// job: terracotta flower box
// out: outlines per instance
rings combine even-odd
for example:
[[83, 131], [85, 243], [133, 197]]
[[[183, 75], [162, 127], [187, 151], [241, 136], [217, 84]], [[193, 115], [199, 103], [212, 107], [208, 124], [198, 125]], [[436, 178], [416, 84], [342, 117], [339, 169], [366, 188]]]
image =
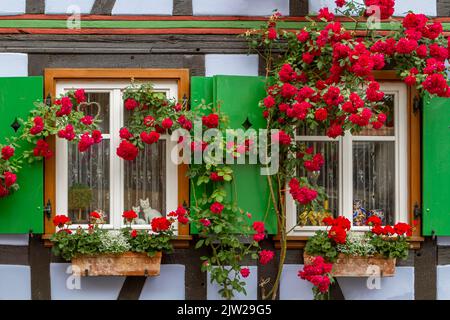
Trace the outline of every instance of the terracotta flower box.
[[162, 255], [161, 252], [157, 252], [153, 257], [149, 257], [146, 253], [127, 252], [125, 253], [116, 255], [114, 254], [103, 254], [92, 256], [85, 255], [76, 257], [72, 259], [72, 269], [74, 275], [83, 276], [158, 276], [160, 273], [160, 267]]
[[[337, 259], [333, 264], [332, 274], [336, 277], [366, 277], [373, 276], [379, 268], [379, 275], [382, 277], [391, 277], [395, 275], [395, 271], [396, 259], [394, 258], [390, 259], [378, 256], [367, 257], [355, 256], [351, 256], [340, 253]], [[304, 264], [312, 264], [315, 257], [304, 253]]]

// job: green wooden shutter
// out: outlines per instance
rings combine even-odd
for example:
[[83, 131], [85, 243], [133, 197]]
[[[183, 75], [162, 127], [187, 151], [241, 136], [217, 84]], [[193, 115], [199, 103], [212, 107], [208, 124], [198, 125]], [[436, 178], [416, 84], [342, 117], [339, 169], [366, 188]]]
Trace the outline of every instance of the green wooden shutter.
[[[265, 97], [265, 77], [235, 76], [215, 76], [211, 78], [203, 77], [193, 77], [191, 81], [191, 91], [192, 107], [195, 108], [204, 99], [206, 103], [220, 104], [221, 109], [229, 118], [229, 126], [234, 129], [240, 128], [244, 129], [249, 126], [254, 129], [266, 128], [266, 124], [265, 120], [262, 116], [262, 110], [259, 106], [259, 101]], [[244, 165], [232, 165], [236, 181], [236, 185], [238, 201], [239, 206], [252, 214], [252, 220], [257, 221], [264, 221], [269, 234], [277, 234], [276, 216], [273, 207], [269, 201], [269, 189], [267, 180], [267, 176], [260, 175], [260, 165]], [[191, 191], [191, 201], [194, 201]], [[191, 230], [194, 234], [197, 230]], [[201, 190], [196, 189], [199, 194]], [[232, 193], [228, 192], [231, 198]]]
[[431, 98], [428, 96], [424, 98], [423, 119], [423, 234], [427, 235], [450, 236], [450, 99], [442, 98]]
[[[30, 165], [25, 163], [17, 176], [20, 189], [13, 194], [5, 198], [0, 199], [0, 233], [10, 234], [13, 233], [43, 233], [43, 165], [41, 160]], [[9, 137], [13, 135], [19, 135], [21, 132], [21, 127], [16, 134], [10, 125], [18, 118], [26, 119], [36, 100], [42, 100], [43, 85], [43, 81], [42, 77], [19, 77], [15, 78], [0, 78], [0, 142], [5, 145], [5, 137]], [[16, 149], [15, 156], [19, 156], [22, 149]], [[27, 142], [21, 142], [22, 146], [30, 147]]]

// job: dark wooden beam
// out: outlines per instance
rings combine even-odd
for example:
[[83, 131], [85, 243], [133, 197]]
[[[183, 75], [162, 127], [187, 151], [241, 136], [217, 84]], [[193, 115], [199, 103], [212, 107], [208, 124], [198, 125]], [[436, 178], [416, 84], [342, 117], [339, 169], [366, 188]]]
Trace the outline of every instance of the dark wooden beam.
[[436, 281], [437, 270], [436, 266], [437, 258], [437, 249], [436, 242], [430, 238], [426, 238], [422, 245], [420, 250], [417, 251], [414, 260], [414, 265], [415, 269], [414, 273], [415, 277], [415, 300], [436, 300], [436, 290], [437, 286]]
[[173, 15], [176, 16], [186, 16], [193, 15], [192, 2], [192, 0], [173, 0]]
[[28, 257], [28, 246], [20, 246], [4, 245], [0, 245], [0, 264], [23, 265], [27, 265], [29, 264]]
[[91, 14], [98, 15], [111, 15], [115, 2], [115, 0], [95, 0], [95, 1], [91, 10]]
[[45, 0], [26, 0], [26, 13], [29, 14], [44, 14], [45, 12]]
[[142, 277], [134, 276], [129, 276], [131, 277], [126, 277], [126, 279], [122, 287], [118, 297], [118, 300], [138, 300], [140, 296], [143, 287], [147, 278], [143, 276]]
[[308, 13], [309, 9], [308, 0], [290, 0], [290, 16], [304, 16], [308, 15], [309, 11]]
[[123, 54], [129, 53], [140, 54], [156, 54], [160, 53], [169, 54], [196, 54], [215, 53], [244, 54], [248, 52], [248, 44], [243, 38], [239, 38], [233, 35], [31, 35], [27, 34], [9, 35], [0, 34], [0, 51], [5, 52], [62, 54], [74, 53], [73, 48], [77, 48], [77, 53], [84, 54], [94, 53]]
[[437, 0], [437, 16], [440, 17], [446, 17], [450, 16], [450, 0]]
[[33, 300], [51, 300], [50, 267], [50, 262], [51, 256], [50, 249], [46, 248], [43, 243], [41, 236], [35, 235], [30, 236], [29, 249], [29, 260], [31, 271], [31, 291]]

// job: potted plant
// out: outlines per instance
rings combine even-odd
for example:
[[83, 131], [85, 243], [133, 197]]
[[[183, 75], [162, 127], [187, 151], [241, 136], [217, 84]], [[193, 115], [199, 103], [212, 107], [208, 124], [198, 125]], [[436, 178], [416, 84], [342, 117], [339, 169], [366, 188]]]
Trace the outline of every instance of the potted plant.
[[407, 259], [409, 246], [406, 238], [411, 236], [413, 227], [405, 223], [398, 223], [393, 226], [382, 226], [380, 217], [372, 216], [367, 220], [367, 224], [372, 228], [367, 232], [356, 232], [350, 231], [350, 221], [343, 217], [334, 218], [328, 217], [322, 221], [329, 227], [324, 231], [319, 231], [312, 237], [308, 241], [304, 253], [304, 261], [305, 265], [312, 265], [316, 256], [321, 256], [328, 262], [333, 264], [332, 273], [333, 277], [365, 277], [374, 275], [387, 276], [395, 276], [395, 269], [396, 259]]
[[90, 213], [91, 223], [87, 229], [78, 228], [74, 231], [69, 228], [71, 221], [67, 216], [59, 215], [54, 218], [53, 223], [60, 229], [52, 237], [53, 246], [52, 250], [54, 254], [72, 262], [72, 270], [75, 275], [84, 276], [159, 276], [162, 251], [171, 252], [173, 248], [170, 241], [173, 236], [173, 223], [180, 217], [185, 217], [187, 211], [181, 206], [174, 212], [169, 213], [167, 217], [158, 217], [151, 220], [151, 230], [137, 230], [131, 228], [131, 223], [138, 215], [132, 210], [124, 212], [123, 217], [128, 222], [128, 226], [120, 230], [107, 230], [102, 227], [104, 220], [101, 214], [94, 212]]

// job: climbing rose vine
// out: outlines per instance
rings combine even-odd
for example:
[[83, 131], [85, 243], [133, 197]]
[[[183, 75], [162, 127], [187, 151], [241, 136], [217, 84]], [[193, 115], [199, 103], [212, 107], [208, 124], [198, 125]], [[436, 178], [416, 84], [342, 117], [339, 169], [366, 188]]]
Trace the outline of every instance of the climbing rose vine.
[[86, 152], [92, 145], [100, 143], [102, 139], [102, 134], [97, 128], [98, 120], [94, 117], [85, 114], [83, 110], [86, 104], [86, 97], [83, 89], [79, 89], [75, 91], [70, 91], [58, 98], [49, 106], [41, 102], [35, 102], [35, 108], [30, 114], [27, 119], [18, 119], [20, 126], [19, 134], [6, 138], [6, 145], [0, 145], [1, 154], [0, 163], [0, 198], [5, 197], [18, 190], [20, 181], [17, 176], [21, 168], [28, 163], [40, 160], [51, 158], [54, 154], [45, 138], [55, 135], [77, 145], [79, 152]]
[[[443, 34], [442, 24], [421, 14], [408, 13], [402, 20], [392, 18], [395, 2], [391, 0], [367, 0], [362, 4], [352, 1], [336, 0], [337, 12], [349, 16], [352, 25], [360, 30], [347, 30], [328, 8], [321, 8], [316, 17], [308, 17], [304, 27], [299, 30], [284, 30], [278, 27], [281, 16], [277, 11], [270, 17], [266, 24], [257, 29], [248, 30], [245, 34], [251, 50], [260, 54], [266, 60], [267, 95], [260, 103], [263, 115], [267, 120], [269, 129], [278, 129], [277, 139], [280, 145], [280, 171], [268, 178], [272, 201], [277, 212], [281, 246], [279, 271], [266, 297], [276, 298], [286, 250], [286, 237], [291, 230], [286, 230], [286, 214], [284, 205], [277, 196], [287, 191], [297, 203], [297, 212], [323, 211], [322, 204], [326, 196], [323, 189], [310, 180], [309, 172], [318, 172], [324, 164], [324, 157], [305, 143], [295, 142], [295, 135], [307, 135], [309, 131], [321, 133], [331, 138], [342, 136], [347, 132], [356, 133], [365, 128], [377, 130], [383, 127], [387, 119], [387, 111], [384, 102], [384, 93], [374, 75], [379, 71], [387, 69], [397, 70], [399, 78], [407, 85], [415, 87], [419, 95], [426, 93], [443, 97], [450, 97], [445, 64], [449, 56], [449, 45]], [[381, 19], [390, 19], [393, 30], [384, 35], [372, 29], [363, 29], [364, 17], [377, 18], [378, 13]], [[337, 243], [345, 242], [350, 225], [339, 223], [330, 227], [330, 237]], [[298, 178], [298, 167], [304, 167], [306, 174]]]

